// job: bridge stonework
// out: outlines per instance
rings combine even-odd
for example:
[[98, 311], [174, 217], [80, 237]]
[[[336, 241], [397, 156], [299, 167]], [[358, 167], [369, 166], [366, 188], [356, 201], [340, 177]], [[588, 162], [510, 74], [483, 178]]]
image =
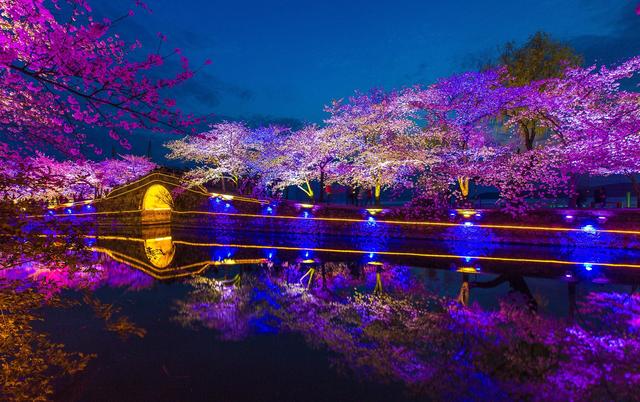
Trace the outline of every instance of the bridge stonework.
[[115, 224], [165, 224], [171, 222], [172, 210], [195, 209], [205, 207], [208, 199], [208, 195], [204, 188], [186, 188], [178, 177], [160, 172], [153, 172], [142, 178], [114, 190], [101, 199], [95, 201], [95, 206], [102, 218]]

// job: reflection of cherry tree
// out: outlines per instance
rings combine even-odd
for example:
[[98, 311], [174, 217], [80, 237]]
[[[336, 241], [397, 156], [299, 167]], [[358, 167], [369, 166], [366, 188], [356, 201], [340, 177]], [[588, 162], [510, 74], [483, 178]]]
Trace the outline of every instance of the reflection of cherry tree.
[[250, 332], [250, 320], [256, 314], [254, 307], [250, 305], [252, 291], [253, 287], [248, 284], [238, 286], [234, 285], [237, 281], [224, 281], [203, 277], [197, 277], [188, 282], [194, 288], [190, 293], [186, 301], [176, 301], [176, 314], [174, 320], [185, 326], [193, 327], [199, 325], [207, 328], [216, 330], [222, 340], [239, 340], [247, 337]]
[[578, 399], [629, 399], [640, 378], [627, 373], [636, 373], [640, 342], [637, 332], [633, 335], [609, 332], [605, 337], [580, 326], [572, 326], [560, 321], [531, 313], [524, 302], [505, 300], [497, 312], [484, 311], [478, 307], [464, 307], [451, 300], [424, 293], [416, 299], [414, 293], [356, 294], [351, 297], [333, 297], [330, 293], [309, 291], [295, 282], [279, 284], [273, 295], [279, 307], [272, 313], [281, 319], [283, 329], [302, 333], [310, 344], [326, 348], [335, 354], [334, 359], [339, 366], [380, 381], [399, 381], [407, 384], [416, 392], [428, 394], [432, 397], [462, 399], [479, 396], [491, 399], [559, 400]]
[[103, 321], [107, 330], [125, 338], [131, 336], [144, 337], [147, 332], [121, 313], [121, 308], [115, 305], [101, 302], [92, 292], [103, 286], [124, 288], [128, 291], [146, 289], [153, 285], [153, 279], [125, 265], [103, 258], [96, 260], [94, 255], [67, 253], [66, 263], [59, 261], [36, 262], [28, 258], [13, 267], [0, 270], [0, 382], [0, 398], [10, 400], [48, 400], [53, 393], [53, 384], [61, 378], [71, 376], [83, 370], [94, 356], [66, 351], [63, 344], [53, 343], [46, 334], [37, 331], [31, 323], [44, 319], [38, 310], [42, 308], [72, 308], [78, 305], [78, 301], [62, 298], [69, 290], [83, 293], [83, 302], [92, 308], [97, 318]]
[[24, 288], [24, 283], [12, 281], [8, 282], [0, 279], [0, 311], [2, 319], [0, 319], [0, 398], [4, 400], [29, 401], [48, 400], [53, 393], [55, 379], [73, 375], [84, 370], [94, 355], [66, 351], [63, 344], [55, 343], [45, 334], [34, 328], [32, 322], [43, 319], [39, 310], [44, 306], [58, 308], [69, 306], [59, 297], [46, 298], [34, 288]]

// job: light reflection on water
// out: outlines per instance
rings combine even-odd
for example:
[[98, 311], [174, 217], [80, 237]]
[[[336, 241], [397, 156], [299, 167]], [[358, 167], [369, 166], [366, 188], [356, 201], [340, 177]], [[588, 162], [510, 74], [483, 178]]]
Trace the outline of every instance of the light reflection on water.
[[[211, 388], [232, 400], [276, 400], [309, 398], [309, 386], [314, 388], [314, 399], [403, 400], [430, 398], [510, 400], [635, 399], [634, 388], [640, 385], [640, 301], [636, 268], [608, 266], [599, 263], [635, 265], [638, 257], [626, 250], [507, 246], [481, 242], [396, 242], [383, 236], [326, 238], [314, 233], [290, 235], [205, 231], [182, 231], [160, 226], [132, 229], [126, 233], [101, 231], [84, 234], [91, 252], [75, 255], [69, 266], [55, 269], [42, 262], [30, 262], [1, 272], [2, 310], [6, 317], [27, 317], [25, 325], [4, 319], [2, 333], [18, 338], [40, 340], [25, 355], [16, 342], [3, 348], [3, 360], [14, 362], [4, 380], [6, 397], [32, 397], [51, 391], [58, 400], [123, 400], [135, 394], [152, 400], [209, 399]], [[47, 370], [27, 370], [16, 362], [50, 359]], [[9, 379], [26, 377], [35, 381], [7, 387]], [[249, 382], [253, 388], [238, 390], [238, 381], [230, 372]], [[27, 324], [39, 317], [44, 320], [37, 325]], [[312, 387], [321, 378], [325, 386]]]

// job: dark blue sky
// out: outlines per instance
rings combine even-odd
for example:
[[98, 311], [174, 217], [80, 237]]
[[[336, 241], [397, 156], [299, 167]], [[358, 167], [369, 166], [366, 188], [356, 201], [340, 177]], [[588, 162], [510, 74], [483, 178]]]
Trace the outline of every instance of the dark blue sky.
[[[418, 83], [428, 84], [440, 77], [475, 68], [479, 61], [496, 55], [498, 47], [510, 40], [521, 43], [538, 30], [546, 31], [556, 38], [568, 42], [585, 55], [586, 61], [610, 63], [640, 53], [640, 18], [634, 14], [635, 0], [533, 0], [383, 1], [379, 0], [359, 1], [290, 1], [146, 0], [153, 13], [147, 15], [141, 10], [115, 28], [119, 31], [140, 38], [151, 52], [157, 44], [156, 32], [162, 32], [168, 36], [167, 49], [179, 46], [196, 66], [209, 57], [213, 62], [177, 92], [184, 109], [202, 114], [213, 113], [219, 117], [260, 121], [287, 119], [304, 122], [319, 122], [325, 117], [322, 107], [333, 99], [349, 96], [355, 90], [366, 90], [372, 87], [397, 88]], [[131, 8], [131, 0], [93, 2], [97, 13], [114, 17]]]

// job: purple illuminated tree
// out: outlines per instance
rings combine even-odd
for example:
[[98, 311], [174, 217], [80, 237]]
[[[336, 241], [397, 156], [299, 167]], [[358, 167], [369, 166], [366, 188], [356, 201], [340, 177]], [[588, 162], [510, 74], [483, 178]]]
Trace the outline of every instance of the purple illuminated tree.
[[[98, 21], [93, 18], [89, 4], [82, 0], [73, 0], [47, 3], [42, 0], [3, 0], [1, 5], [0, 58], [0, 91], [3, 101], [0, 105], [0, 118], [8, 141], [26, 146], [27, 151], [46, 146], [71, 156], [78, 156], [88, 133], [100, 129], [127, 150], [131, 147], [128, 137], [132, 132], [141, 129], [156, 131], [183, 132], [195, 122], [191, 116], [184, 116], [175, 106], [175, 100], [164, 96], [164, 90], [179, 84], [193, 75], [186, 58], [180, 55], [181, 71], [170, 78], [152, 78], [158, 68], [164, 64], [166, 57], [156, 52], [132, 62], [129, 55], [142, 46], [139, 41], [127, 43], [111, 30], [115, 22], [134, 14], [133, 10], [119, 19]], [[98, 155], [103, 151], [98, 147], [88, 144]]]

